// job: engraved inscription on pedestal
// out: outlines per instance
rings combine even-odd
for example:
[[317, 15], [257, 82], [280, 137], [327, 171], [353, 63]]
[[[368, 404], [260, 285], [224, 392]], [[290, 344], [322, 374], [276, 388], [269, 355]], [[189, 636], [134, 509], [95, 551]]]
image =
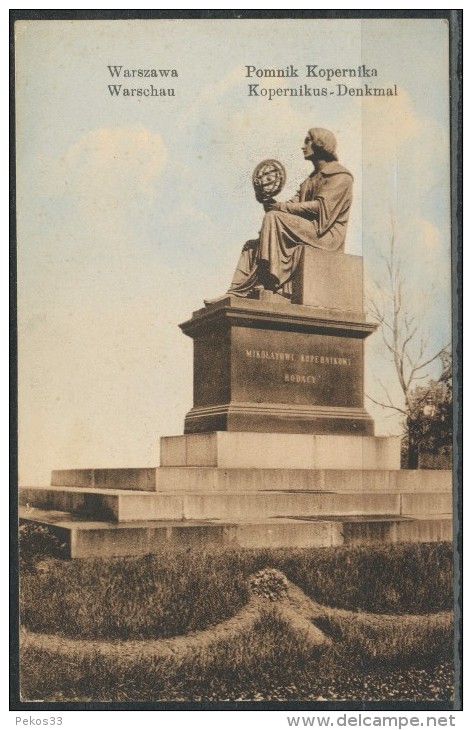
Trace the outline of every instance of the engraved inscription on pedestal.
[[246, 401], [291, 403], [303, 405], [314, 405], [348, 407], [361, 407], [363, 400], [362, 375], [362, 341], [337, 336], [237, 328], [232, 333], [234, 352], [233, 360], [234, 374], [232, 396], [237, 400]]

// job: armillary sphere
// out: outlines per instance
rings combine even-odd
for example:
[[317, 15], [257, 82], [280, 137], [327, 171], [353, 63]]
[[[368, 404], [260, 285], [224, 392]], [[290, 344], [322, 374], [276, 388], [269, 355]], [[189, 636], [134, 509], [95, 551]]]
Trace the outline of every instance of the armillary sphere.
[[274, 159], [266, 159], [259, 163], [256, 167], [253, 173], [252, 179], [256, 197], [259, 202], [263, 202], [280, 193], [286, 181], [286, 174], [284, 166], [278, 161]]

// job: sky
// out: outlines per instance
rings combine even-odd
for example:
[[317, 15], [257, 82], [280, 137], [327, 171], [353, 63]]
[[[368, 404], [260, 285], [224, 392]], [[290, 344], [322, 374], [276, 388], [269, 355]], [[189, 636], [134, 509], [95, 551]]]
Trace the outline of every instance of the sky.
[[[432, 352], [450, 342], [450, 272], [448, 28], [444, 20], [247, 20], [19, 21], [16, 25], [19, 425], [20, 484], [49, 484], [50, 470], [64, 468], [157, 466], [159, 436], [181, 434], [185, 415], [192, 405], [192, 343], [178, 328], [204, 301], [226, 291], [243, 243], [258, 234], [262, 211], [250, 183], [253, 169], [264, 158], [278, 158], [287, 169], [287, 183], [278, 200], [290, 198], [311, 169], [300, 151], [307, 129], [317, 125], [334, 131], [340, 160], [354, 175], [354, 197], [345, 252], [364, 256], [366, 295], [380, 296], [386, 284], [384, 260], [394, 227], [396, 246], [405, 280], [405, 298]], [[366, 393], [379, 400], [383, 386], [398, 400], [398, 386], [378, 333], [366, 341]], [[174, 97], [118, 97], [110, 95], [110, 65], [131, 69], [175, 69], [178, 77], [121, 79], [122, 86], [175, 88]], [[255, 97], [248, 94], [250, 82], [269, 89], [306, 85], [328, 88], [325, 97]], [[361, 64], [379, 71], [376, 78], [304, 78], [307, 64], [323, 69], [357, 68]], [[394, 97], [365, 97], [331, 94], [344, 81], [350, 88], [367, 84], [398, 89]], [[366, 407], [376, 420], [376, 434], [399, 433], [399, 421], [366, 399]], [[246, 78], [246, 66], [284, 69], [293, 65], [301, 78]], [[437, 376], [437, 364], [425, 375]]]

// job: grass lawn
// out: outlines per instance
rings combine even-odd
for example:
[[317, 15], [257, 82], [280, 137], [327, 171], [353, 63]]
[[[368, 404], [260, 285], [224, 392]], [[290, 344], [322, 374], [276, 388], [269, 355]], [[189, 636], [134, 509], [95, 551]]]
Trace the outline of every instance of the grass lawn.
[[452, 550], [450, 544], [427, 544], [351, 548], [201, 551], [167, 551], [161, 555], [121, 559], [63, 561], [55, 559], [40, 560], [25, 551], [21, 584], [21, 621], [29, 632], [85, 641], [105, 639], [113, 642], [174, 637], [214, 627], [243, 610], [249, 599], [248, 578], [262, 568], [277, 568], [308, 596], [327, 609], [313, 623], [332, 639], [331, 646], [310, 647], [301, 631], [293, 630], [277, 607], [268, 600], [252, 629], [178, 657], [130, 655], [124, 645], [118, 661], [85, 652], [65, 656], [52, 649], [29, 646], [21, 654], [22, 699], [122, 701], [194, 700], [231, 700], [401, 699], [416, 700], [451, 699], [453, 676], [452, 659], [452, 621], [449, 612], [452, 607]]

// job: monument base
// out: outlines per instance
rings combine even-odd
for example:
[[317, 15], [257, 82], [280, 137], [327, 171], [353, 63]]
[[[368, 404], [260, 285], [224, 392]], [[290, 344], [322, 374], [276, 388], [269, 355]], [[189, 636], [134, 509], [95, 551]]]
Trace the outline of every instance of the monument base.
[[349, 516], [318, 519], [308, 518], [291, 519], [272, 518], [242, 522], [206, 520], [186, 521], [177, 520], [151, 521], [147, 520], [119, 523], [78, 520], [75, 515], [64, 512], [54, 512], [37, 509], [32, 512], [20, 506], [20, 523], [47, 527], [63, 546], [62, 556], [69, 559], [122, 557], [158, 554], [167, 549], [243, 549], [352, 547], [360, 545], [370, 545], [448, 541], [452, 540], [452, 522], [450, 517], [432, 516], [411, 518], [387, 516], [363, 517]]
[[131, 469], [88, 469], [53, 471], [50, 487], [24, 487], [20, 490], [21, 520], [46, 526], [65, 544], [67, 557], [115, 556], [157, 553], [165, 547], [320, 547], [398, 542], [450, 540], [452, 536], [452, 480], [450, 471], [409, 471], [400, 469], [400, 444], [397, 438], [276, 433], [219, 432], [161, 438], [161, 466], [157, 468]]
[[364, 408], [364, 340], [377, 326], [366, 321], [362, 308], [362, 262], [361, 258], [306, 249], [294, 285], [292, 302], [272, 292], [257, 291], [249, 298], [225, 296], [197, 311], [181, 328], [194, 342], [194, 403], [185, 420], [185, 435], [161, 439], [161, 467], [140, 469], [90, 469], [54, 471], [50, 487], [25, 487], [20, 491], [21, 518], [30, 523], [46, 525], [65, 543], [68, 557], [140, 555], [159, 552], [166, 546], [186, 547], [291, 548], [447, 540], [452, 538], [452, 480], [450, 471], [408, 471], [400, 469], [400, 439], [374, 437], [374, 422]]
[[192, 408], [185, 418], [184, 434], [205, 433], [216, 431], [316, 434], [340, 434], [370, 436], [374, 435], [374, 421], [363, 408], [326, 408], [314, 406], [301, 406], [285, 404], [255, 403], [242, 403], [232, 402], [225, 405]]

